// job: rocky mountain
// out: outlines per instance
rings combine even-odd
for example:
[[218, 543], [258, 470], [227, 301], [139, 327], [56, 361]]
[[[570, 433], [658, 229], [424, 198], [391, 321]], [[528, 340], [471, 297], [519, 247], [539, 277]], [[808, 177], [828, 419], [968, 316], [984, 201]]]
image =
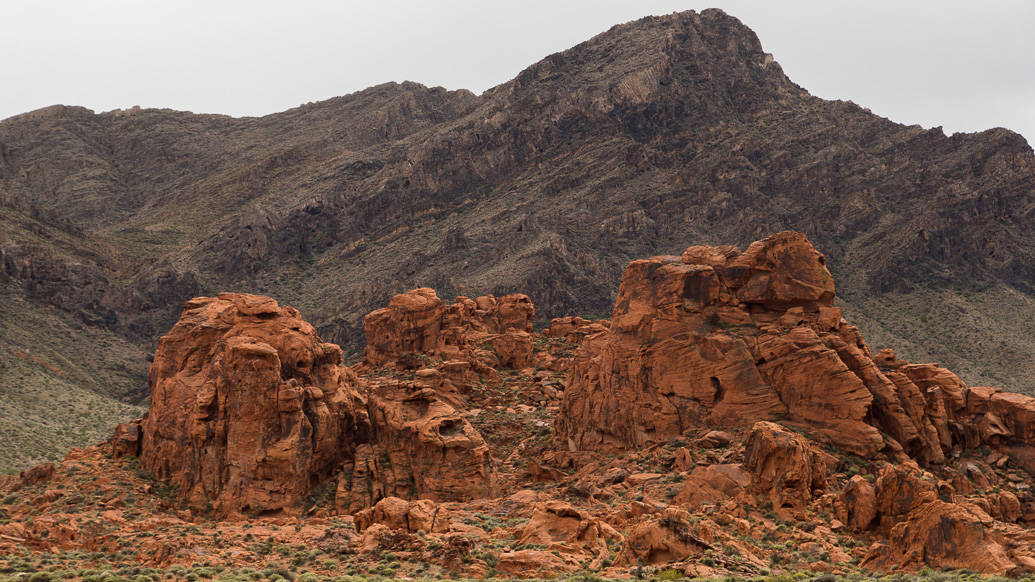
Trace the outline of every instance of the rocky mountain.
[[948, 569], [1029, 579], [1035, 568], [1035, 397], [967, 384], [945, 367], [904, 362], [889, 350], [874, 353], [838, 307], [826, 260], [801, 233], [781, 232], [746, 247], [692, 245], [680, 255], [634, 260], [625, 269], [610, 321], [555, 317], [541, 334], [532, 330], [535, 308], [526, 295], [459, 297], [450, 305], [428, 287], [399, 294], [364, 318], [364, 361], [344, 367], [340, 346], [323, 341], [296, 310], [267, 297], [231, 292], [187, 301], [178, 322], [160, 342], [150, 369], [148, 415], [118, 426], [108, 441], [0, 480], [0, 572], [25, 578], [58, 563], [74, 578], [93, 579], [104, 568], [142, 577], [181, 578], [189, 566], [198, 578], [335, 580], [343, 574], [406, 578], [725, 579], [787, 580], [822, 571], [835, 581], [921, 571], [948, 580]]
[[[1035, 318], [1035, 155], [1022, 137], [1003, 129], [954, 136], [885, 120], [852, 103], [820, 100], [792, 82], [748, 27], [717, 9], [641, 19], [613, 28], [569, 50], [549, 56], [482, 95], [395, 82], [258, 119], [143, 109], [94, 113], [83, 108], [55, 106], [4, 120], [0, 125], [0, 282], [26, 322], [0, 331], [0, 351], [19, 375], [3, 372], [3, 386], [26, 386], [21, 378], [55, 377], [46, 364], [69, 376], [86, 377], [83, 362], [111, 382], [71, 384], [109, 398], [144, 397], [144, 359], [190, 297], [228, 290], [272, 295], [299, 308], [325, 338], [353, 355], [363, 351], [362, 316], [405, 289], [430, 286], [443, 296], [528, 293], [542, 322], [560, 315], [598, 316], [610, 310], [625, 263], [636, 257], [680, 252], [687, 241], [742, 244], [787, 228], [804, 232], [826, 255], [839, 284], [840, 305], [873, 342], [914, 359], [942, 361], [971, 383], [1035, 390], [1035, 354], [1028, 327]], [[44, 365], [12, 355], [32, 352]]]

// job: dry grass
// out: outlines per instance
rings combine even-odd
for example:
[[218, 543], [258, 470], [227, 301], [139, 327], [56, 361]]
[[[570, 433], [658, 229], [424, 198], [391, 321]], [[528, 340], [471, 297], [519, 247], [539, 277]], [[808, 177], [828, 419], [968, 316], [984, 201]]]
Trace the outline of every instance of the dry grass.
[[1035, 320], [1035, 300], [1003, 284], [980, 291], [964, 292], [947, 289], [923, 289], [907, 294], [899, 293], [855, 299], [844, 304], [846, 319], [860, 327], [871, 350], [889, 347], [895, 349], [899, 358], [918, 363], [937, 361], [971, 385], [999, 386], [1006, 389], [1035, 395], [1035, 353], [1031, 349], [1031, 322]]
[[145, 390], [146, 356], [141, 349], [108, 332], [84, 326], [66, 314], [51, 308], [42, 307], [26, 300], [12, 286], [0, 284], [0, 423], [3, 427], [3, 445], [0, 449], [0, 472], [14, 471], [44, 460], [60, 459], [70, 448], [93, 444], [109, 437], [116, 423], [139, 416], [144, 408], [123, 401], [130, 394], [142, 395]]

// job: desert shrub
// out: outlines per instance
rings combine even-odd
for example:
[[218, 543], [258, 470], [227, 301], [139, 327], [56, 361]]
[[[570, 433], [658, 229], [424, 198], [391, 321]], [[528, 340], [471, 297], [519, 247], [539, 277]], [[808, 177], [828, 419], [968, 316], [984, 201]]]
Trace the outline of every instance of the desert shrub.
[[660, 571], [657, 575], [657, 579], [661, 581], [671, 582], [672, 581], [681, 579], [685, 577], [681, 571], [671, 568]]

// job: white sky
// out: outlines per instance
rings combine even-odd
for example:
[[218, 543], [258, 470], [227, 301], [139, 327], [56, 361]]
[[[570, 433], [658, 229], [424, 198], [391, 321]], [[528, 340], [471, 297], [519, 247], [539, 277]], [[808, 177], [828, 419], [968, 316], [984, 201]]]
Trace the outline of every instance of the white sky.
[[369, 0], [365, 1], [255, 0], [0, 0], [0, 119], [56, 103], [85, 106], [99, 112], [136, 105], [235, 115], [260, 115], [352, 92], [383, 82], [409, 80], [478, 92], [510, 79], [522, 69], [549, 54], [566, 49], [616, 24], [648, 15], [718, 6], [756, 31], [766, 51], [773, 53], [791, 79], [819, 97], [849, 99], [897, 122], [943, 127], [947, 133], [1003, 126], [1035, 139], [1035, 2], [1026, 0], [839, 1], [714, 0], [710, 2], [650, 0], [541, 1], [537, 0]]

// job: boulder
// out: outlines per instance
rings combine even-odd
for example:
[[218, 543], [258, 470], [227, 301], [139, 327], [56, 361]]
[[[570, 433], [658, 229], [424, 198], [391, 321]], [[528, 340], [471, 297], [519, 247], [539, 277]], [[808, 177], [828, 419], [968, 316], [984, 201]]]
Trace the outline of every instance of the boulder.
[[112, 449], [112, 453], [116, 458], [130, 456], [138, 456], [140, 452], [141, 419], [125, 423], [121, 423], [117, 425], [113, 436], [109, 439]]
[[622, 535], [605, 522], [592, 516], [564, 501], [552, 500], [535, 506], [531, 517], [517, 537], [516, 544], [527, 545], [537, 544], [547, 546], [555, 544], [566, 544], [577, 547], [598, 549], [605, 539], [621, 539]]
[[488, 336], [488, 342], [492, 350], [497, 356], [501, 366], [518, 370], [530, 367], [532, 363], [533, 341], [532, 334], [524, 331], [506, 331], [505, 333]]
[[657, 518], [641, 521], [632, 526], [619, 553], [614, 562], [614, 566], [635, 566], [641, 564], [650, 564], [654, 565], [680, 561], [699, 555], [710, 549], [711, 545], [702, 540], [695, 532], [688, 513], [682, 509], [671, 507], [665, 509]]
[[49, 462], [43, 462], [20, 472], [20, 484], [23, 486], [29, 486], [48, 481], [53, 478], [55, 471], [55, 467], [53, 463]]
[[714, 430], [708, 432], [695, 442], [700, 446], [711, 448], [719, 448], [728, 446], [732, 440], [732, 436], [727, 432]]
[[772, 422], [761, 421], [755, 424], [747, 440], [743, 466], [751, 475], [752, 488], [769, 498], [776, 509], [805, 510], [815, 495], [827, 490], [827, 478], [836, 462], [835, 458], [824, 452], [806, 438]]
[[752, 475], [746, 471], [740, 464], [715, 464], [696, 467], [684, 481], [682, 488], [672, 500], [672, 503], [692, 507], [697, 507], [707, 504], [716, 505], [728, 499], [736, 497], [752, 483]]
[[996, 499], [998, 507], [996, 512], [999, 518], [1003, 521], [1011, 523], [1016, 522], [1022, 517], [1022, 508], [1021, 503], [1017, 496], [1012, 492], [1003, 490], [999, 492]]
[[558, 574], [572, 572], [579, 569], [580, 564], [576, 558], [569, 555], [540, 550], [518, 550], [516, 551], [504, 552], [500, 554], [496, 569], [501, 574], [520, 577], [541, 578], [554, 577]]
[[523, 294], [511, 294], [498, 298], [492, 295], [475, 298], [475, 302], [478, 308], [476, 314], [487, 329], [499, 333], [514, 331], [532, 332], [535, 313], [534, 307], [529, 297]]
[[841, 495], [842, 501], [845, 507], [847, 515], [847, 525], [857, 532], [869, 529], [877, 516], [877, 509], [876, 490], [870, 482], [860, 475], [855, 475], [847, 483]]
[[1008, 553], [1001, 533], [995, 531], [994, 522], [987, 514], [969, 509], [957, 504], [944, 502], [937, 499], [923, 504], [910, 512], [906, 518], [891, 529], [888, 543], [872, 548], [860, 564], [863, 568], [886, 571], [916, 570], [926, 566], [946, 570], [964, 569], [989, 573], [1005, 574], [1017, 566]]
[[356, 513], [353, 518], [357, 530], [361, 532], [375, 524], [381, 524], [393, 530], [399, 530], [411, 532], [440, 533], [449, 531], [452, 524], [452, 516], [448, 511], [442, 508], [435, 502], [425, 499], [409, 501], [395, 497], [387, 497], [377, 502], [374, 506]]
[[875, 486], [875, 508], [882, 531], [886, 532], [916, 509], [939, 498], [937, 486], [932, 476], [926, 472], [886, 463], [878, 469]]
[[588, 336], [608, 330], [610, 321], [606, 320], [601, 320], [591, 321], [575, 315], [552, 319], [549, 326], [543, 331], [543, 335], [563, 338], [572, 343], [581, 343]]

